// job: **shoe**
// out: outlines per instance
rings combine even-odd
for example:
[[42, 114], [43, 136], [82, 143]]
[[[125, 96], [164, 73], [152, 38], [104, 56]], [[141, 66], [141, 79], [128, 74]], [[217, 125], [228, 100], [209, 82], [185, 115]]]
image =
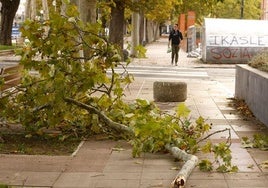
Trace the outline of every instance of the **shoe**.
[[177, 63], [175, 63], [175, 66], [177, 66]]

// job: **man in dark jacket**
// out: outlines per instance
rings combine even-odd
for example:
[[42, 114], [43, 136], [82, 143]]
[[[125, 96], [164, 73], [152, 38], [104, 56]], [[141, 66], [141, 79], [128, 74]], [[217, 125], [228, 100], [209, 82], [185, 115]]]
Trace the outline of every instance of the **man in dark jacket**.
[[170, 32], [169, 36], [169, 40], [168, 47], [170, 47], [170, 42], [171, 44], [171, 53], [172, 51], [171, 56], [171, 63], [173, 66], [174, 60], [175, 57], [175, 65], [177, 66], [179, 54], [180, 46], [180, 41], [184, 39], [183, 38], [182, 34], [179, 30], [178, 28], [178, 24], [175, 24], [172, 31]]

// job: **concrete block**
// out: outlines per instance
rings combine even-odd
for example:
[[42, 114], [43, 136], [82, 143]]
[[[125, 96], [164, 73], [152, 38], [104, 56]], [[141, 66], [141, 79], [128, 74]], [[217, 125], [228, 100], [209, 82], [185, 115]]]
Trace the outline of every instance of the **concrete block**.
[[186, 100], [187, 98], [187, 84], [184, 82], [171, 82], [156, 81], [153, 85], [153, 90], [154, 100], [157, 102], [182, 102]]

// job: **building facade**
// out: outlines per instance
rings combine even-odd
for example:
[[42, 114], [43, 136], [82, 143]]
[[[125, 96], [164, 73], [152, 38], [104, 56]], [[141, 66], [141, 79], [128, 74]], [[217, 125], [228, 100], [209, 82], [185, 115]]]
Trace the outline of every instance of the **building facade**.
[[262, 15], [262, 20], [268, 20], [268, 0], [262, 0], [262, 12], [263, 10]]

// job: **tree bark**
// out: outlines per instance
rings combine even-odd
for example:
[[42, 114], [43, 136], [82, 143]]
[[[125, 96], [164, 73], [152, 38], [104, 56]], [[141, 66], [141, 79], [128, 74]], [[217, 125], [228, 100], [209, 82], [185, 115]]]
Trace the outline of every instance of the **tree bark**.
[[20, 2], [20, 0], [0, 0], [1, 4], [2, 2], [1, 13], [1, 21], [0, 40], [0, 44], [4, 45], [8, 45], [11, 46], [12, 44], [11, 36], [13, 23], [14, 18], [19, 6]]
[[43, 19], [45, 20], [49, 20], [49, 11], [48, 4], [47, 0], [42, 0], [42, 4], [43, 10], [44, 11], [43, 14]]
[[[132, 41], [130, 56], [135, 57], [137, 57], [137, 52], [136, 48], [139, 44], [140, 27], [139, 20], [139, 12], [133, 12], [132, 15], [132, 24], [131, 39], [131, 43]], [[132, 0], [135, 2], [138, 0]]]
[[85, 23], [89, 22], [90, 23], [96, 23], [96, 6], [97, 0], [79, 0], [79, 11], [81, 20]]
[[37, 15], [37, 9], [36, 0], [30, 0], [30, 18], [31, 20], [35, 20]]
[[115, 7], [112, 7], [111, 10], [111, 17], [109, 31], [109, 41], [114, 44], [115, 44], [119, 47], [121, 51], [123, 50], [124, 24], [124, 10], [125, 12], [124, 2], [119, 0], [116, 0], [115, 3]]
[[30, 19], [31, 9], [31, 0], [26, 0], [25, 9], [25, 20], [28, 19]]

